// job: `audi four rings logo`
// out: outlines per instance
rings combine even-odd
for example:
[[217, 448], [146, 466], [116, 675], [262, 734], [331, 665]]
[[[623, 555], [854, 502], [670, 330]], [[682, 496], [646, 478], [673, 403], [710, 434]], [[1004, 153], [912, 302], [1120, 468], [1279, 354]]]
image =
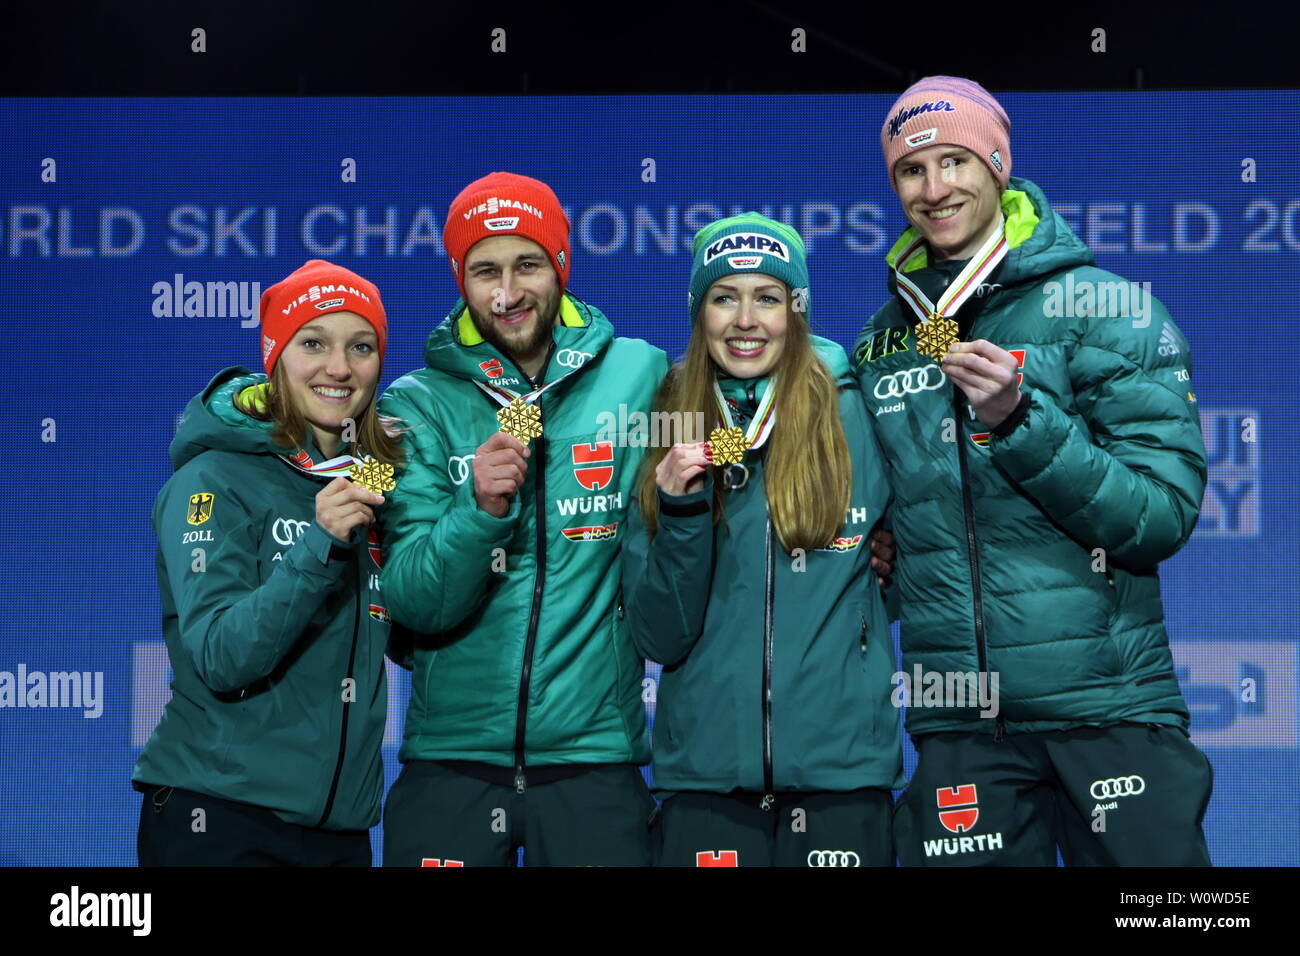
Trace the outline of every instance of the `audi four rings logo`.
[[853, 851], [831, 850], [815, 850], [808, 853], [807, 862], [808, 867], [857, 867], [861, 866], [859, 855]]
[[449, 475], [455, 484], [459, 486], [467, 480], [472, 472], [469, 462], [475, 458], [474, 454], [462, 456], [450, 456], [448, 462]]
[[1145, 789], [1145, 782], [1141, 776], [1134, 775], [1095, 781], [1091, 784], [1090, 791], [1093, 798], [1098, 800], [1142, 794]]
[[557, 352], [556, 357], [556, 362], [562, 367], [572, 368], [576, 369], [592, 358], [593, 354], [570, 349], [562, 349]]
[[893, 373], [882, 377], [875, 383], [873, 393], [877, 399], [900, 398], [907, 394], [937, 389], [943, 385], [948, 378], [940, 367], [932, 364]]
[[308, 525], [308, 521], [295, 520], [283, 518], [277, 518], [272, 529], [272, 534], [275, 541], [284, 546], [290, 546], [303, 534]]

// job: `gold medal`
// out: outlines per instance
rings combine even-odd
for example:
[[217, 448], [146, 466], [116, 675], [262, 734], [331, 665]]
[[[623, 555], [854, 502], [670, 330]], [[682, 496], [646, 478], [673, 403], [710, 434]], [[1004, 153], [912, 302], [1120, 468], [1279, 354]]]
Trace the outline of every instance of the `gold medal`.
[[527, 446], [533, 438], [541, 436], [543, 432], [540, 411], [536, 406], [525, 402], [519, 398], [514, 398], [510, 403], [497, 411], [497, 418], [501, 425], [500, 431], [513, 436]]
[[746, 450], [751, 446], [740, 427], [733, 426], [728, 428], [716, 428], [711, 432], [708, 444], [714, 465], [725, 465], [740, 464]]
[[947, 353], [950, 346], [958, 340], [959, 329], [956, 321], [932, 312], [928, 319], [918, 324], [915, 329], [917, 352], [941, 364], [943, 356]]
[[371, 457], [367, 456], [362, 460], [352, 465], [349, 475], [350, 480], [376, 494], [382, 495], [395, 489], [394, 467], [390, 464], [382, 463]]

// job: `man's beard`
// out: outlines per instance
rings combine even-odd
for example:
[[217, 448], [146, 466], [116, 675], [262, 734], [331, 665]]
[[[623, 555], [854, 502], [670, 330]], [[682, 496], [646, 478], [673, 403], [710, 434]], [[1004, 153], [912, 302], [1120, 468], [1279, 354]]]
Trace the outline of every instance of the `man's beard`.
[[559, 309], [561, 293], [557, 288], [553, 296], [537, 301], [533, 328], [529, 333], [518, 332], [507, 335], [503, 333], [495, 314], [480, 315], [474, 307], [467, 304], [473, 324], [480, 334], [503, 354], [517, 362], [537, 354], [549, 345]]

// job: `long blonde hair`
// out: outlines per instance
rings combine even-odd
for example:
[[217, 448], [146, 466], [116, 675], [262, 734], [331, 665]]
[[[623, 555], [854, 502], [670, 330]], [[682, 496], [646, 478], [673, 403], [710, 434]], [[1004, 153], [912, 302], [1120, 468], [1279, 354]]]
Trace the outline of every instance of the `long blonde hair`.
[[[307, 422], [302, 412], [290, 399], [284, 363], [277, 362], [272, 372], [264, 406], [259, 406], [239, 392], [235, 397], [235, 406], [241, 411], [256, 419], [273, 423], [271, 438], [275, 444], [288, 449], [299, 449], [304, 446], [308, 429]], [[398, 466], [404, 463], [405, 457], [400, 445], [401, 423], [399, 419], [378, 415], [378, 382], [382, 379], [382, 361], [376, 380], [376, 391], [357, 423], [356, 441], [348, 447], [361, 450], [382, 462]]]
[[[838, 386], [813, 349], [804, 313], [790, 309], [782, 354], [771, 374], [780, 381], [775, 403], [776, 423], [764, 451], [752, 453], [765, 455], [765, 492], [772, 523], [785, 551], [829, 546], [843, 523], [850, 504], [852, 469], [847, 442], [840, 417]], [[718, 368], [709, 354], [701, 321], [697, 321], [682, 361], [673, 366], [656, 396], [656, 411], [681, 412], [681, 421], [694, 421], [696, 412], [702, 412], [709, 429], [721, 425], [713, 390]], [[657, 445], [645, 455], [638, 493], [642, 515], [652, 538], [657, 530], [658, 505], [655, 472], [669, 448]], [[715, 470], [712, 502], [715, 523], [722, 519], [725, 496]]]

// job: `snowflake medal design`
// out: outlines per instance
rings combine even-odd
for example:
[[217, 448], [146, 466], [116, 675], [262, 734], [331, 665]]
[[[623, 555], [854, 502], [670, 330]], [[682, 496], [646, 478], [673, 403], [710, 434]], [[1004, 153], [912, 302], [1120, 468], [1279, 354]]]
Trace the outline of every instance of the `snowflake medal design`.
[[396, 483], [394, 476], [394, 467], [390, 464], [382, 463], [367, 455], [363, 460], [352, 465], [349, 475], [351, 481], [376, 494], [382, 495], [395, 489]]
[[949, 347], [958, 340], [958, 325], [954, 320], [933, 313], [916, 327], [916, 346], [917, 352], [940, 364]]
[[734, 426], [730, 428], [715, 428], [711, 433], [707, 446], [714, 465], [722, 466], [741, 463], [745, 452], [750, 447], [741, 428]]
[[497, 411], [497, 418], [501, 426], [501, 431], [514, 437], [527, 446], [533, 438], [540, 437], [543, 433], [540, 411], [536, 406], [525, 402], [517, 397], [508, 405]]

